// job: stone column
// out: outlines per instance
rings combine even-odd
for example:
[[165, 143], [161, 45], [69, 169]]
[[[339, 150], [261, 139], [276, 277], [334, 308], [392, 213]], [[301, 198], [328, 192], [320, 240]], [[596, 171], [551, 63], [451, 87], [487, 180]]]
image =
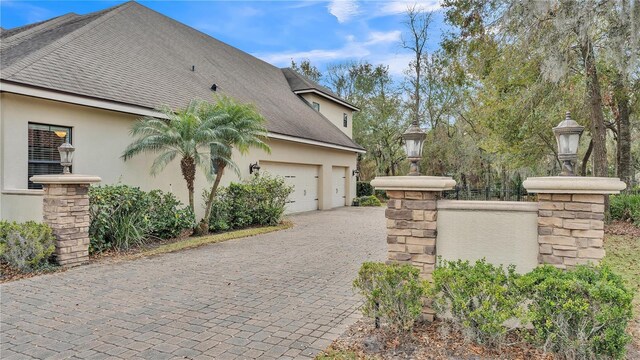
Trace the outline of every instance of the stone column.
[[89, 236], [89, 227], [90, 223], [89, 212], [89, 200], [88, 191], [90, 183], [95, 183], [101, 181], [100, 177], [71, 174], [64, 175], [49, 175], [35, 176], [31, 178], [31, 182], [42, 184], [44, 192], [43, 205], [43, 212], [44, 222], [50, 226], [56, 238], [56, 259], [59, 264], [66, 267], [76, 266], [88, 262]]
[[529, 193], [537, 193], [539, 202], [538, 223], [539, 263], [552, 265], [562, 269], [569, 268], [576, 265], [589, 263], [598, 264], [605, 254], [603, 243], [604, 237], [605, 195], [618, 193], [626, 187], [625, 183], [615, 178], [579, 177], [540, 177], [527, 179], [523, 184]]
[[[437, 214], [437, 201], [442, 191], [452, 189], [456, 183], [452, 178], [446, 177], [416, 176], [401, 176], [399, 177], [378, 177], [370, 183], [377, 189], [386, 190], [389, 197], [388, 207], [385, 213], [387, 223], [388, 263], [410, 264], [418, 268], [422, 277], [429, 280], [436, 264]], [[426, 306], [423, 310], [423, 319], [432, 321], [435, 313], [430, 307]]]

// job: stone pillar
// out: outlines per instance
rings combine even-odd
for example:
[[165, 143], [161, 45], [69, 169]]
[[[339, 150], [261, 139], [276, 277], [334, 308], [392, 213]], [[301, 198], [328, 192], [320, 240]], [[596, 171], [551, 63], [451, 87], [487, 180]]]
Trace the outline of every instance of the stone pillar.
[[35, 176], [31, 178], [32, 182], [42, 184], [44, 192], [43, 205], [43, 212], [44, 222], [50, 226], [56, 238], [56, 259], [59, 264], [66, 267], [76, 266], [88, 262], [89, 236], [89, 227], [90, 223], [89, 212], [89, 200], [88, 191], [90, 183], [95, 183], [101, 181], [100, 177], [70, 174], [64, 175], [51, 175]]
[[[378, 177], [370, 183], [377, 189], [386, 190], [389, 197], [388, 207], [385, 213], [387, 223], [388, 263], [410, 264], [418, 268], [423, 278], [430, 280], [436, 263], [437, 213], [437, 200], [443, 190], [452, 189], [456, 183], [452, 178], [446, 177], [414, 176], [401, 176], [399, 177]], [[423, 311], [423, 319], [431, 321], [436, 313], [426, 305]]]
[[576, 265], [589, 263], [598, 264], [605, 254], [603, 243], [604, 237], [605, 195], [618, 193], [626, 187], [625, 183], [615, 178], [579, 177], [540, 177], [527, 179], [523, 184], [529, 193], [537, 193], [539, 202], [538, 223], [539, 264], [549, 264], [562, 269], [569, 268]]

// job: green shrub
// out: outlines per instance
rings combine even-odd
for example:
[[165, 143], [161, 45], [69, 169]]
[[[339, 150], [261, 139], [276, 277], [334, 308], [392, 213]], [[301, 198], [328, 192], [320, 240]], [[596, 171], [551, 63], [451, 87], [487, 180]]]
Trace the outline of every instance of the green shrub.
[[632, 317], [632, 292], [625, 288], [621, 278], [606, 267], [577, 266], [574, 270], [563, 271], [547, 265], [536, 269], [521, 279], [521, 287], [531, 303], [528, 307], [528, 316], [534, 327], [536, 339], [548, 350], [554, 351], [562, 357], [570, 359], [594, 359], [607, 358], [620, 359], [624, 357], [626, 343], [630, 342], [630, 337], [625, 331], [628, 323]]
[[523, 299], [513, 282], [519, 277], [515, 272], [515, 266], [510, 266], [505, 269], [501, 266], [494, 266], [483, 259], [471, 264], [467, 261], [441, 261], [433, 272], [433, 283], [429, 290], [436, 311], [442, 315], [450, 313], [453, 319], [453, 324], [461, 329], [463, 334], [471, 341], [492, 346], [501, 346], [509, 329], [505, 325], [506, 320], [521, 317]]
[[195, 217], [190, 207], [184, 205], [177, 199], [173, 193], [167, 192], [166, 193], [159, 190], [154, 190], [148, 193], [150, 204], [149, 213], [150, 227], [151, 235], [163, 239], [173, 238], [178, 236], [185, 230], [194, 228], [196, 224]]
[[354, 199], [354, 206], [362, 206], [373, 207], [377, 207], [381, 206], [381, 202], [380, 201], [376, 196], [372, 195], [368, 196], [365, 196]]
[[358, 183], [357, 181], [356, 191], [356, 195], [359, 199], [359, 197], [369, 196], [374, 194], [374, 189], [372, 185], [368, 182], [360, 181]]
[[[254, 225], [262, 226], [279, 224], [284, 212], [287, 199], [293, 190], [293, 188], [285, 184], [284, 179], [280, 177], [273, 177], [266, 174], [252, 177], [249, 181], [242, 183], [232, 183], [227, 187], [218, 189], [212, 208], [211, 216], [209, 220], [210, 231], [214, 232], [245, 228]], [[208, 192], [204, 191], [203, 197], [208, 198]]]
[[365, 302], [362, 308], [364, 315], [374, 318], [378, 318], [387, 323], [394, 331], [410, 331], [422, 310], [423, 298], [426, 288], [426, 282], [420, 279], [418, 269], [410, 265], [388, 265], [381, 263], [366, 262], [362, 266], [353, 285], [364, 298]]
[[612, 220], [626, 221], [633, 222], [635, 225], [640, 226], [640, 194], [619, 194], [619, 195], [610, 195], [610, 204], [609, 213]]
[[143, 191], [138, 188], [120, 184], [92, 187], [89, 192], [90, 202], [90, 214], [91, 222], [89, 231], [91, 252], [100, 252], [110, 249], [125, 250], [135, 246], [140, 246], [151, 236], [163, 239], [175, 237], [185, 230], [195, 227], [195, 217], [188, 206], [183, 207], [173, 194], [155, 190], [148, 193]]
[[50, 261], [55, 250], [55, 238], [50, 227], [46, 224], [42, 224], [31, 221], [24, 223], [20, 223], [0, 221], [0, 257], [11, 266], [24, 272], [29, 272], [45, 268], [51, 265]]
[[379, 200], [384, 201], [388, 200], [389, 199], [387, 195], [386, 190], [375, 190], [374, 194]]

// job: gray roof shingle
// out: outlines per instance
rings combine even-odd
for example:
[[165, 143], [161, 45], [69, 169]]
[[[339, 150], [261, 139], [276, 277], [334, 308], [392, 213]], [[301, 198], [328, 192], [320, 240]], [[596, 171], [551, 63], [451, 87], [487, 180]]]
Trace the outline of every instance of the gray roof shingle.
[[[282, 70], [205, 34], [134, 2], [128, 2], [112, 8], [86, 15], [68, 14], [39, 23], [1, 31], [0, 76], [2, 80], [150, 108], [167, 105], [173, 108], [184, 107], [192, 98], [211, 99], [214, 93], [229, 95], [241, 101], [253, 103], [267, 120], [269, 132], [357, 149], [363, 149], [328, 120], [310, 107], [294, 93]], [[218, 86], [215, 93], [210, 88], [214, 83]]]

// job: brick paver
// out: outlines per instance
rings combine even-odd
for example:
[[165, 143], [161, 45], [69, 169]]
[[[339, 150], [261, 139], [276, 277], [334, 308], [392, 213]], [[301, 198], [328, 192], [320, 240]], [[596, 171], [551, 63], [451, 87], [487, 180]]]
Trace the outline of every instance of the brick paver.
[[350, 286], [363, 260], [384, 260], [386, 251], [384, 212], [382, 208], [345, 208], [330, 211], [308, 213], [291, 217], [297, 226], [288, 230], [135, 261], [95, 264], [66, 271], [1, 285], [0, 356], [3, 360], [33, 358], [63, 359], [68, 358], [99, 359], [105, 358], [186, 359], [275, 359], [308, 358], [325, 348], [359, 317], [357, 310], [358, 300]]

